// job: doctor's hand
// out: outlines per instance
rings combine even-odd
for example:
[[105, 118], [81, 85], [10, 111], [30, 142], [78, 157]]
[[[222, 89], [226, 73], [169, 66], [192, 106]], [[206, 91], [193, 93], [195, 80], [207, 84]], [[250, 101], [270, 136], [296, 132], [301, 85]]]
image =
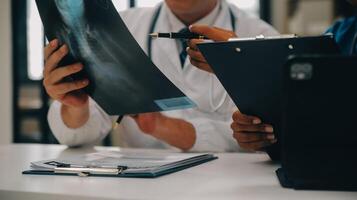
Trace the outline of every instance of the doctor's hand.
[[[228, 41], [230, 38], [237, 37], [235, 33], [231, 31], [215, 27], [211, 27], [203, 25], [193, 25], [189, 27], [191, 32], [206, 36], [207, 37], [216, 42], [224, 41]], [[187, 52], [190, 57], [190, 60], [191, 64], [202, 70], [212, 73], [213, 73], [212, 69], [211, 68], [202, 54], [197, 48], [197, 44], [201, 43], [205, 40], [195, 39], [193, 39], [188, 42], [188, 45]]]
[[263, 124], [261, 120], [257, 117], [249, 116], [243, 114], [237, 111], [233, 115], [233, 122], [231, 126], [234, 132], [234, 137], [242, 148], [246, 150], [253, 151], [260, 151], [273, 144], [277, 142], [273, 133], [273, 127], [267, 124]]
[[56, 39], [50, 42], [45, 48], [44, 55], [45, 60], [45, 64], [43, 74], [44, 78], [43, 81], [43, 85], [45, 88], [48, 95], [53, 99], [58, 101], [62, 104], [61, 109], [61, 116], [66, 126], [73, 129], [78, 128], [82, 126], [88, 121], [89, 117], [89, 106], [88, 95], [80, 90], [89, 85], [89, 81], [85, 79], [83, 80], [78, 80], [70, 82], [64, 82], [64, 78], [77, 73], [83, 69], [83, 65], [80, 63], [64, 66], [59, 67], [58, 65], [61, 60], [67, 55], [69, 51], [67, 46], [63, 45], [59, 48], [59, 41]]
[[67, 46], [63, 45], [59, 48], [59, 43], [57, 39], [50, 42], [45, 48], [44, 56], [45, 58], [45, 65], [43, 73], [44, 78], [43, 80], [43, 84], [49, 96], [53, 99], [58, 101], [67, 106], [72, 107], [81, 107], [85, 106], [88, 102], [88, 95], [83, 92], [78, 91], [84, 88], [89, 84], [89, 80], [82, 80], [70, 82], [63, 82], [64, 78], [79, 72], [83, 69], [83, 65], [80, 63], [73, 64], [68, 66], [58, 67], [59, 62], [67, 55], [69, 51]]

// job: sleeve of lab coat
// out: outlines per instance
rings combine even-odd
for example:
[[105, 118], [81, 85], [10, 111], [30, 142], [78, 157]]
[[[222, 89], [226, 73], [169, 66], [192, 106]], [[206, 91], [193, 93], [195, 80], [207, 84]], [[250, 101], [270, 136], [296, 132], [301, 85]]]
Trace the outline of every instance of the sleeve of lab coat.
[[225, 106], [226, 112], [219, 114], [205, 113], [206, 116], [191, 117], [195, 115], [191, 115], [190, 119], [186, 119], [194, 126], [196, 133], [196, 142], [191, 150], [191, 151], [196, 152], [234, 152], [240, 150], [239, 146], [237, 142], [233, 136], [233, 132], [231, 128], [231, 123], [233, 122], [232, 117], [233, 112], [237, 110], [237, 108], [229, 96], [227, 96]]
[[232, 134], [232, 130], [230, 129], [231, 121], [229, 120], [218, 120], [199, 118], [191, 120], [191, 122], [195, 128], [196, 132], [196, 142], [190, 151], [195, 152], [232, 152], [238, 150], [238, 144], [234, 139]]
[[61, 116], [61, 103], [57, 101], [53, 102], [49, 110], [48, 115], [48, 119], [49, 125], [53, 133], [59, 142], [66, 145], [72, 147], [84, 145], [93, 144], [101, 140], [109, 133], [112, 128], [112, 120], [91, 98], [89, 101], [90, 116], [88, 120], [82, 127], [75, 129], [70, 128], [65, 125]]

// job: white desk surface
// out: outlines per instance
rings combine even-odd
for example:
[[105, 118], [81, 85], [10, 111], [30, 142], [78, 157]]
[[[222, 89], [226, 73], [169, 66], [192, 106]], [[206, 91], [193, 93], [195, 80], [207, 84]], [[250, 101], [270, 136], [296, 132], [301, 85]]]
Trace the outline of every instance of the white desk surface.
[[65, 146], [53, 145], [9, 145], [0, 147], [0, 200], [15, 199], [37, 200], [52, 199], [60, 200], [81, 199], [89, 200], [94, 199], [126, 199], [130, 200], [139, 199], [209, 199], [274, 200], [305, 200], [310, 199], [337, 200], [357, 200], [357, 193], [351, 192], [296, 191], [289, 189], [285, 189], [280, 186], [275, 174], [278, 165], [270, 162], [268, 156], [264, 154], [247, 154], [243, 153], [225, 154], [217, 154], [219, 159], [182, 171], [155, 179], [119, 178], [56, 176], [22, 175], [22, 171], [28, 169], [30, 162], [86, 152], [95, 151], [91, 149], [74, 149], [68, 150]]

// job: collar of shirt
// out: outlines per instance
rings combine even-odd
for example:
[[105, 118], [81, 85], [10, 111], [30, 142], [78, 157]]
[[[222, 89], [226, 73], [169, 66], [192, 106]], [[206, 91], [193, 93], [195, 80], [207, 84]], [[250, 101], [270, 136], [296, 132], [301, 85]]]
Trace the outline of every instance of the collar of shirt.
[[[177, 32], [186, 27], [186, 25], [177, 18], [173, 13], [166, 3], [164, 3], [163, 8], [164, 13], [168, 14], [167, 15], [168, 22], [170, 26], [171, 32]], [[201, 19], [194, 23], [197, 24], [202, 24], [211, 26], [214, 25], [215, 22], [220, 13], [221, 9], [221, 2], [217, 0], [217, 4], [215, 8], [207, 15]]]

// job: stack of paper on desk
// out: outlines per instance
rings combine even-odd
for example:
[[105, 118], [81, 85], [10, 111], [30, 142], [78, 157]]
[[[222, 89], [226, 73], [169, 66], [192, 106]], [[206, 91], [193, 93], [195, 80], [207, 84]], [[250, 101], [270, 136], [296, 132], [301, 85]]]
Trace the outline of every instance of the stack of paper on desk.
[[56, 159], [39, 161], [31, 163], [31, 170], [25, 171], [22, 174], [54, 175], [60, 175], [101, 176], [132, 177], [142, 177], [151, 178], [160, 176], [178, 171], [207, 162], [218, 158], [211, 154], [193, 154], [171, 153], [151, 153], [115, 152], [106, 152], [100, 152], [82, 155], [83, 156], [77, 156], [65, 159]]

